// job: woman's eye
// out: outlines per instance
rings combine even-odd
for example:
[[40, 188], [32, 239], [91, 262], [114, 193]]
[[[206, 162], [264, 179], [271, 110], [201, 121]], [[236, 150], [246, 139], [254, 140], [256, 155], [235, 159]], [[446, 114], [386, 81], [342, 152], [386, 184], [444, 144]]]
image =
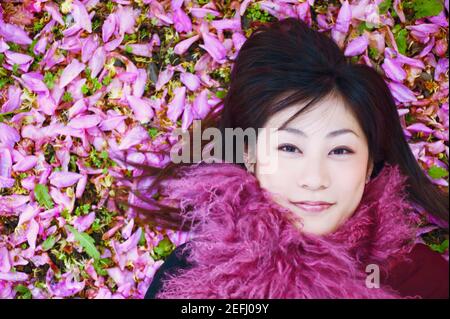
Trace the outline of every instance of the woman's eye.
[[[335, 149], [331, 152], [340, 152], [336, 155], [346, 155], [351, 154], [354, 152], [349, 149], [345, 148], [338, 148], [336, 149]], [[342, 151], [346, 152], [348, 153], [342, 153]]]
[[298, 148], [292, 145], [286, 144], [288, 145], [281, 145], [278, 149], [282, 151], [291, 153], [296, 151], [297, 149], [298, 151]]

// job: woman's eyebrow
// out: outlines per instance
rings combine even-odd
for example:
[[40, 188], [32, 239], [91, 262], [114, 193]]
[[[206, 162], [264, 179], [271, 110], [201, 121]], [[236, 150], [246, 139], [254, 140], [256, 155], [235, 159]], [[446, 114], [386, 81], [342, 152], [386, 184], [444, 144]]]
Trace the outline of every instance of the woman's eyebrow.
[[[348, 133], [352, 133], [358, 137], [360, 136], [352, 130], [350, 129], [338, 129], [340, 130], [333, 131], [328, 133], [326, 136], [328, 138], [336, 137], [336, 136]], [[305, 133], [299, 129], [290, 127], [286, 127], [284, 128], [280, 128], [276, 130], [279, 131], [287, 131], [287, 132], [303, 136], [304, 137], [308, 137], [306, 133]]]

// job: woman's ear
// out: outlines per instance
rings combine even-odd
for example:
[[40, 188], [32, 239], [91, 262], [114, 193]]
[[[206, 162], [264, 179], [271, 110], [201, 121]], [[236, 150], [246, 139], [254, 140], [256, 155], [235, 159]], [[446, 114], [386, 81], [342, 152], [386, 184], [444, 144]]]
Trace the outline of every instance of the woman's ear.
[[372, 174], [374, 168], [374, 164], [372, 160], [369, 160], [369, 163], [366, 175], [366, 185], [370, 180], [370, 178]]
[[245, 145], [245, 148], [243, 156], [244, 164], [247, 170], [248, 171], [253, 174], [254, 174], [255, 165], [254, 156], [253, 158], [250, 154], [253, 152], [249, 152], [249, 150], [248, 145]]

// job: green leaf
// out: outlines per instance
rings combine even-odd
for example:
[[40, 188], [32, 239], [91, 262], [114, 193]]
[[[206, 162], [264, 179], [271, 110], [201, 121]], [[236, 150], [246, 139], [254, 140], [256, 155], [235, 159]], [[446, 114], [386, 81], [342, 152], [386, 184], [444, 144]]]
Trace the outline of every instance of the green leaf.
[[439, 0], [415, 0], [412, 2], [412, 6], [415, 12], [414, 18], [418, 19], [431, 16], [435, 16], [439, 14], [443, 9], [443, 5], [441, 1]]
[[42, 243], [42, 248], [44, 251], [48, 251], [49, 250], [53, 247], [56, 242], [56, 241], [55, 237], [51, 235]]
[[114, 3], [112, 1], [108, 1], [106, 5], [107, 10], [110, 12], [112, 12], [112, 11], [114, 8]]
[[99, 276], [107, 276], [108, 274], [106, 270], [103, 268], [106, 268], [111, 266], [114, 264], [113, 261], [109, 258], [100, 258], [102, 259], [95, 260], [93, 264], [94, 268]]
[[85, 70], [86, 77], [89, 79], [91, 78], [91, 71], [89, 67], [86, 67]]
[[102, 81], [102, 84], [106, 86], [110, 84], [112, 80], [110, 76], [108, 75], [109, 76], [105, 76]]
[[14, 63], [13, 68], [13, 74], [17, 75], [18, 70], [19, 66], [18, 64]]
[[16, 51], [16, 52], [20, 51], [20, 46], [18, 44], [11, 42], [7, 42], [8, 45], [10, 50], [12, 51]]
[[34, 189], [34, 193], [37, 200], [40, 205], [48, 209], [50, 209], [54, 207], [54, 205], [53, 201], [48, 192], [48, 189], [46, 185], [40, 184], [36, 184], [35, 188]]
[[373, 59], [375, 60], [376, 59], [379, 57], [379, 51], [374, 47], [370, 47], [369, 50], [369, 56]]
[[16, 286], [15, 285], [14, 290], [21, 295], [17, 298], [20, 299], [32, 299], [32, 295], [30, 290], [25, 286], [21, 284], [20, 284]]
[[363, 22], [358, 25], [358, 30], [359, 34], [363, 34], [365, 30], [370, 31], [371, 31], [375, 28], [373, 26], [366, 23], [367, 22]]
[[442, 242], [443, 243], [437, 244], [430, 244], [429, 247], [433, 250], [438, 252], [442, 254], [448, 249], [449, 245], [449, 240], [447, 239]]
[[131, 46], [127, 45], [125, 47], [125, 51], [128, 53], [132, 53], [133, 50]]
[[216, 94], [217, 97], [221, 99], [225, 98], [227, 92], [223, 90], [219, 91], [217, 91]]
[[209, 23], [210, 22], [215, 19], [215, 16], [210, 13], [207, 13], [206, 15], [206, 19]]
[[46, 72], [44, 76], [44, 82], [50, 90], [51, 89], [54, 87], [55, 77], [52, 73], [48, 72]]
[[153, 127], [152, 127], [148, 129], [148, 132], [151, 138], [154, 139], [158, 133], [158, 129]]
[[379, 13], [382, 14], [386, 13], [389, 9], [391, 7], [392, 1], [390, 0], [386, 0], [382, 2], [378, 5], [379, 9]]
[[175, 248], [175, 246], [166, 235], [165, 235], [163, 239], [158, 243], [156, 247], [154, 247], [153, 252], [156, 256], [159, 259], [167, 257]]
[[102, 87], [102, 83], [99, 82], [98, 79], [94, 78], [93, 80], [92, 78], [93, 87], [93, 91], [92, 89], [93, 93], [94, 93]]
[[80, 244], [88, 255], [96, 260], [100, 258], [100, 253], [95, 246], [95, 240], [90, 236], [86, 233], [82, 232], [82, 233], [78, 232], [75, 228], [69, 225], [65, 225], [66, 229], [73, 233], [73, 234], [75, 238]]
[[146, 240], [144, 230], [142, 230], [139, 242], [138, 243], [139, 246], [142, 246], [146, 244]]
[[398, 50], [401, 54], [406, 55], [407, 44], [407, 40], [408, 32], [406, 29], [400, 29], [394, 36], [395, 40], [397, 44]]
[[85, 84], [84, 84], [81, 89], [82, 93], [85, 95], [89, 93], [89, 87]]
[[63, 95], [62, 100], [65, 102], [69, 102], [73, 101], [73, 100], [72, 96], [70, 92], [66, 91]]
[[448, 176], [448, 171], [441, 167], [436, 166], [432, 166], [428, 171], [429, 175], [434, 179], [439, 179]]
[[89, 204], [85, 204], [83, 205], [77, 206], [74, 213], [78, 216], [87, 215], [89, 212], [91, 208], [91, 205]]

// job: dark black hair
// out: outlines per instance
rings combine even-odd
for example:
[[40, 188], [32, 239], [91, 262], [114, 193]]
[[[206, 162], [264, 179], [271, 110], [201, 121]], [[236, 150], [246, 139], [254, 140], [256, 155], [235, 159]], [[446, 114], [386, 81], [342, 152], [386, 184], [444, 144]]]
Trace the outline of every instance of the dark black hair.
[[[243, 44], [233, 65], [228, 92], [224, 100], [223, 110], [219, 113], [213, 111], [202, 123], [202, 128], [217, 126], [224, 133], [225, 128], [257, 129], [263, 126], [272, 115], [296, 103], [305, 103], [305, 107], [301, 108], [289, 121], [311, 108], [332, 93], [337, 93], [341, 96], [358, 121], [368, 142], [370, 158], [375, 165], [371, 177], [376, 176], [386, 163], [398, 164], [401, 170], [408, 178], [407, 190], [409, 199], [420, 205], [429, 213], [448, 222], [448, 189], [444, 191], [430, 181], [413, 155], [404, 135], [394, 99], [382, 76], [374, 69], [364, 64], [351, 63], [332, 39], [325, 34], [314, 30], [301, 20], [290, 18], [261, 25]], [[155, 210], [135, 208], [144, 213], [145, 219], [167, 227], [178, 225], [177, 210], [161, 206]], [[177, 164], [170, 163], [166, 168], [160, 169], [143, 165], [138, 166], [149, 174], [156, 176], [153, 186], [176, 171]], [[141, 196], [145, 197], [145, 190], [140, 190]]]

